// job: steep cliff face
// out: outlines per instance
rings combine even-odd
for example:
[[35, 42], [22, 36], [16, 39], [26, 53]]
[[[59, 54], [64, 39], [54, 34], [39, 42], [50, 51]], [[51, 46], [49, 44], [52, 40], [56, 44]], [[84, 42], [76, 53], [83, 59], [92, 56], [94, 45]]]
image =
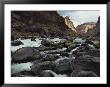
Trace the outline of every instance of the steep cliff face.
[[76, 33], [77, 33], [77, 32], [72, 21], [70, 20], [68, 16], [66, 16], [65, 19], [65, 24]]
[[14, 36], [18, 37], [23, 36], [34, 36], [49, 37], [55, 37], [59, 36], [57, 37], [70, 36], [74, 36], [75, 32], [68, 27], [65, 23], [65, 22], [64, 18], [57, 13], [57, 11], [12, 11], [11, 14], [11, 35]]
[[98, 37], [99, 39], [100, 35], [100, 17], [98, 17], [98, 20], [95, 27], [94, 28], [94, 29], [88, 31], [88, 35], [90, 35], [92, 39], [92, 37]]
[[78, 26], [77, 27], [76, 29], [78, 34], [79, 35], [83, 37], [89, 38], [92, 39], [98, 39], [99, 41], [100, 37], [100, 17], [98, 17], [98, 19], [97, 23], [85, 23]]
[[87, 36], [88, 31], [92, 30], [92, 28], [93, 30], [96, 25], [96, 23], [92, 22], [88, 22], [90, 23], [85, 23], [77, 26], [76, 29], [78, 34], [82, 36]]

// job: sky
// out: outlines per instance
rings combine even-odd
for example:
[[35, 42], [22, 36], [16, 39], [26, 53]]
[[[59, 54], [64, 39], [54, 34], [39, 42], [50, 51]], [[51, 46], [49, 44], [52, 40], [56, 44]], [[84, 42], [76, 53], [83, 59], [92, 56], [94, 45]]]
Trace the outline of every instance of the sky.
[[62, 10], [64, 11], [57, 11], [61, 16], [66, 17], [64, 16], [69, 16], [70, 19], [73, 23], [75, 27], [76, 27], [81, 24], [88, 22], [97, 22], [98, 18], [100, 15], [100, 11], [68, 11], [64, 10], [66, 11]]

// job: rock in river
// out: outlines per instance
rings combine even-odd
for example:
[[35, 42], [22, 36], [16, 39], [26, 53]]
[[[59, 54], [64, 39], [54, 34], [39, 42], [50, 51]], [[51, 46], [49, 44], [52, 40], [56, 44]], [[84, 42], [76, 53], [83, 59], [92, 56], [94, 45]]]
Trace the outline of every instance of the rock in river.
[[74, 70], [71, 74], [72, 77], [98, 77], [93, 71], [89, 71], [79, 70]]
[[15, 40], [17, 41], [12, 41], [11, 44], [13, 46], [18, 46], [24, 43], [20, 42], [22, 41]]
[[50, 46], [51, 42], [48, 40], [45, 39], [41, 41], [41, 44], [45, 46]]
[[40, 52], [36, 49], [33, 47], [25, 47], [21, 48], [16, 51], [15, 52], [12, 57], [12, 62], [27, 62], [32, 61], [38, 59], [42, 58], [41, 57]]
[[56, 63], [55, 72], [60, 73], [66, 73], [71, 71], [71, 61], [73, 61], [69, 58], [65, 57], [66, 58], [60, 58], [55, 61]]
[[42, 54], [42, 59], [40, 60], [45, 61], [53, 61], [59, 58], [60, 57], [56, 54], [44, 54], [43, 56]]
[[31, 66], [31, 70], [35, 73], [40, 73], [44, 70], [53, 70], [55, 67], [55, 62], [53, 61], [47, 61], [43, 62], [34, 64]]
[[77, 57], [74, 61], [73, 66], [75, 70], [85, 70], [94, 71], [98, 76], [100, 72], [100, 57], [95, 57], [88, 55], [82, 55], [84, 56]]

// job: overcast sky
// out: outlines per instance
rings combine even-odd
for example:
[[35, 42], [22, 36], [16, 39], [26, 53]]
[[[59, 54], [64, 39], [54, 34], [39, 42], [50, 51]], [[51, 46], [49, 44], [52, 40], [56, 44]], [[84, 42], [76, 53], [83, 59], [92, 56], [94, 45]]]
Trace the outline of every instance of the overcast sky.
[[71, 22], [72, 20], [75, 27], [78, 25], [88, 22], [97, 22], [98, 18], [100, 15], [100, 11], [58, 11], [59, 14], [64, 17], [66, 16], [70, 16], [69, 17], [71, 20]]

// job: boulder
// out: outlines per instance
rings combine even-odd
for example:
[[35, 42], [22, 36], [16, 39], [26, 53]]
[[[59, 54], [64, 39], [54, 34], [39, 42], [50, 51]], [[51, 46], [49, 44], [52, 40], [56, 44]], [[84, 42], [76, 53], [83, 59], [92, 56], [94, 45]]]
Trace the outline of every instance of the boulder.
[[89, 54], [89, 55], [97, 57], [100, 57], [100, 50], [96, 49], [92, 49], [88, 52]]
[[40, 52], [34, 48], [32, 47], [25, 47], [21, 48], [16, 51], [15, 52], [12, 57], [12, 62], [27, 62], [32, 61], [38, 59], [42, 58], [41, 57]]
[[53, 61], [59, 58], [60, 57], [56, 54], [44, 54], [43, 56], [42, 54], [42, 59], [40, 60], [45, 61]]
[[[78, 57], [79, 56], [88, 55], [88, 52], [77, 52], [76, 56]], [[73, 53], [75, 53], [74, 51]]]
[[17, 41], [12, 41], [11, 44], [11, 46], [17, 46], [22, 45], [24, 44], [20, 41], [16, 40]]
[[52, 47], [47, 47], [43, 45], [39, 45], [41, 46], [35, 48], [40, 51], [53, 50], [57, 48]]
[[40, 47], [36, 47], [37, 50], [42, 51], [47, 50], [47, 47], [43, 45], [38, 46]]
[[53, 61], [43, 61], [45, 62], [37, 63], [36, 63], [31, 66], [31, 70], [35, 73], [40, 73], [44, 70], [53, 70], [55, 67], [55, 62]]
[[60, 52], [60, 56], [64, 56], [68, 57], [69, 56], [68, 52]]
[[98, 76], [95, 72], [91, 71], [78, 70], [74, 70], [71, 74], [72, 77], [98, 77]]
[[92, 49], [88, 44], [85, 43], [81, 44], [81, 45], [78, 50], [82, 52], [87, 52], [91, 49]]
[[88, 44], [81, 44], [81, 45], [77, 50], [77, 51], [76, 55], [79, 56], [84, 55], [88, 55], [98, 57], [100, 56], [100, 50], [97, 49], [89, 46]]
[[50, 46], [51, 42], [48, 40], [45, 39], [41, 41], [41, 44], [45, 46]]
[[85, 43], [93, 45], [95, 44], [90, 40], [86, 39]]
[[95, 57], [88, 55], [84, 55], [82, 56], [76, 57], [76, 59], [74, 61], [71, 66], [73, 66], [75, 70], [86, 70], [93, 71], [97, 74], [99, 75], [100, 71], [100, 57]]
[[67, 73], [71, 71], [71, 59], [70, 59], [66, 57], [64, 58], [60, 58], [55, 61], [56, 62], [56, 66], [54, 70], [56, 73]]

